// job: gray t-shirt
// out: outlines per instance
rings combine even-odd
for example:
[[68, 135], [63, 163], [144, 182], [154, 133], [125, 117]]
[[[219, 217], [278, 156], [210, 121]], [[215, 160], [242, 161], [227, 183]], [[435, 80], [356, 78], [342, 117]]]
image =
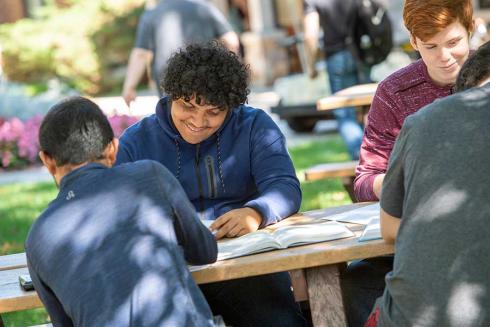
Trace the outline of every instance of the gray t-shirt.
[[150, 50], [154, 53], [154, 57], [152, 65], [152, 73], [154, 81], [158, 84], [166, 67], [167, 61], [174, 52], [180, 48], [190, 43], [201, 42], [206, 42], [220, 37], [228, 32], [232, 31], [232, 27], [220, 11], [211, 4], [201, 0], [163, 0], [153, 9], [145, 12], [140, 19], [135, 43], [135, 47]]
[[490, 319], [490, 222], [490, 177], [488, 173], [490, 158], [490, 83], [480, 88], [476, 88], [438, 100], [406, 119], [391, 156], [388, 172], [384, 180], [381, 207], [390, 215], [402, 218], [395, 246], [394, 268], [386, 277], [386, 287], [384, 295], [379, 301], [380, 309], [379, 326], [488, 326]]

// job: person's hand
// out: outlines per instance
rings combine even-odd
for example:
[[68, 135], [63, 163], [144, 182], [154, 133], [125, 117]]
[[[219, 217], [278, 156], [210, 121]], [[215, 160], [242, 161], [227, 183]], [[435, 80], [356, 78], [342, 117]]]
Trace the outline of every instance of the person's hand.
[[311, 79], [315, 79], [318, 75], [318, 71], [315, 67], [311, 67], [309, 70], [308, 74], [310, 78]]
[[136, 93], [135, 89], [129, 88], [123, 90], [122, 96], [124, 100], [128, 107], [130, 106], [130, 103], [136, 99]]
[[236, 237], [244, 235], [257, 230], [262, 222], [262, 217], [257, 211], [246, 206], [245, 208], [235, 209], [228, 212], [217, 218], [210, 226], [211, 231], [217, 231], [215, 236], [217, 240], [225, 237]]

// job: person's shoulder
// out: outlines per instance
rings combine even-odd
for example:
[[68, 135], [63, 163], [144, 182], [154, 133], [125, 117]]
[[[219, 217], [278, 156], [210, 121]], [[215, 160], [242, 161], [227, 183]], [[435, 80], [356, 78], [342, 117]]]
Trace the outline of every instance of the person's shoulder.
[[163, 172], [164, 173], [169, 172], [163, 165], [156, 161], [148, 159], [143, 159], [135, 161], [123, 163], [119, 165], [113, 167], [112, 169], [117, 171], [118, 174], [131, 176], [132, 175], [137, 175], [148, 176], [152, 174], [157, 173]]
[[423, 71], [425, 68], [425, 63], [420, 59], [396, 71], [387, 77], [379, 83], [379, 88], [384, 90], [386, 92], [394, 94], [410, 89], [424, 83], [425, 81], [425, 77]]
[[265, 110], [245, 105], [241, 105], [237, 111], [238, 120], [240, 121], [240, 125], [245, 126], [252, 132], [266, 129], [270, 131], [271, 130], [281, 131], [278, 126], [271, 117]]

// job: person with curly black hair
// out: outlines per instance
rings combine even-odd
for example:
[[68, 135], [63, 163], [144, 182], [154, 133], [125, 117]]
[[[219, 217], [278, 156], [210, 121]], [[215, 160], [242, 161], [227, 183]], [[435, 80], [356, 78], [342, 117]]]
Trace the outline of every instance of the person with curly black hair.
[[[291, 159], [287, 151], [285, 138], [271, 118], [263, 111], [245, 105], [249, 91], [249, 69], [235, 54], [216, 42], [190, 45], [173, 54], [169, 60], [161, 85], [167, 95], [158, 102], [155, 113], [127, 129], [121, 138], [117, 164], [144, 159], [151, 159], [160, 162], [176, 176], [203, 220], [214, 220], [210, 228], [215, 231], [217, 239], [224, 237], [237, 237], [274, 223], [297, 212], [301, 202], [301, 192]], [[293, 296], [289, 274], [285, 272], [203, 285], [200, 286], [214, 313], [222, 315], [227, 325], [240, 326], [300, 326], [306, 323]]]

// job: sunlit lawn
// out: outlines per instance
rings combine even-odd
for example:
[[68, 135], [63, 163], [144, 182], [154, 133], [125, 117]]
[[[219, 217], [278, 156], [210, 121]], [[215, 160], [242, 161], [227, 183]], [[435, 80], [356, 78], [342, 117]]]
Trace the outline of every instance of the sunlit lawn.
[[[24, 252], [24, 242], [30, 226], [33, 221], [56, 195], [57, 191], [53, 183], [39, 183], [35, 184], [12, 184], [0, 187], [0, 254]], [[339, 179], [330, 179], [325, 181], [305, 182], [303, 178], [303, 172], [309, 166], [320, 163], [345, 161], [349, 160], [345, 147], [337, 135], [327, 135], [324, 141], [315, 141], [291, 148], [290, 152], [300, 180], [303, 193], [302, 211], [351, 203], [350, 199]], [[39, 324], [47, 321], [47, 315], [43, 308], [2, 315], [6, 326], [22, 326]]]

